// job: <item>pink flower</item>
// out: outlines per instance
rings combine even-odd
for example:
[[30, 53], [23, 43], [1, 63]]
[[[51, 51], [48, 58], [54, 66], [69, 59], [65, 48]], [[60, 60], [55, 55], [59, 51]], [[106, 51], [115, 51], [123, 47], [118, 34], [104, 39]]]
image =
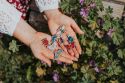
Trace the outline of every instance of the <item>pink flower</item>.
[[79, 1], [82, 6], [84, 2], [84, 1], [85, 0], [81, 0]]
[[93, 69], [98, 73], [100, 72], [100, 70], [97, 66]]
[[109, 29], [109, 31], [107, 33], [108, 36], [112, 37], [112, 33], [114, 32], [114, 29]]
[[53, 78], [54, 82], [58, 82], [59, 80], [59, 76], [57, 72], [56, 71], [53, 75]]
[[96, 6], [96, 4], [95, 3], [91, 3], [90, 6], [91, 8], [95, 8]]
[[80, 12], [80, 15], [83, 17], [87, 17], [89, 12], [88, 11], [87, 9], [83, 8], [82, 8]]
[[57, 61], [57, 64], [61, 65], [62, 63], [63, 62]]

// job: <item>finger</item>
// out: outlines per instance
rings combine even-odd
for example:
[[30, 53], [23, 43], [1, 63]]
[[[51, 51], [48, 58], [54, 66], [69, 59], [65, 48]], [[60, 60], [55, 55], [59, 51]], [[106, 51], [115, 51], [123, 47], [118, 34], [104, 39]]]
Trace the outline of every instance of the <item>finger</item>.
[[60, 47], [67, 53], [69, 52], [67, 50], [63, 43], [63, 39], [61, 37], [57, 42]]
[[71, 26], [76, 33], [80, 34], [84, 34], [84, 33], [79, 27], [74, 20], [71, 25]]
[[63, 43], [64, 45], [68, 45], [68, 41], [66, 40], [68, 40], [67, 35], [68, 34], [64, 33], [62, 35]]
[[39, 56], [37, 58], [42, 61], [48, 64], [49, 67], [51, 67], [51, 62], [48, 58], [44, 56], [45, 55], [41, 53], [40, 55], [39, 53]]
[[[66, 31], [63, 35], [63, 37], [67, 37], [64, 39], [64, 46], [65, 46], [67, 50], [70, 55], [74, 56], [74, 53], [70, 45], [69, 44], [67, 36], [68, 38], [68, 32]], [[66, 40], [66, 44], [65, 42]], [[67, 28], [68, 28], [68, 27], [67, 26]], [[69, 28], [70, 28], [70, 27], [69, 26]], [[68, 42], [68, 43], [67, 44], [67, 42]]]
[[63, 44], [59, 44], [59, 45], [64, 51], [65, 52], [68, 54], [68, 52], [66, 48]]
[[62, 56], [61, 56], [56, 60], [59, 61], [66, 63], [71, 64], [73, 63], [73, 61]]
[[68, 53], [72, 56], [74, 56], [74, 53], [70, 45], [65, 45], [66, 49], [67, 47]]
[[67, 40], [68, 40], [67, 35], [65, 32], [62, 36], [62, 38], [64, 42], [63, 43], [65, 47], [66, 47], [69, 54], [73, 56], [74, 56], [74, 54], [71, 48], [67, 46], [69, 45], [69, 44]]
[[74, 38], [74, 42], [77, 50], [80, 55], [82, 51], [81, 48], [81, 47], [78, 40], [76, 36]]
[[74, 61], [78, 61], [78, 59], [76, 57], [72, 56], [71, 56], [67, 53], [63, 52], [62, 55], [62, 56], [66, 58]]
[[54, 59], [54, 55], [52, 51], [51, 52], [48, 48], [44, 48], [43, 50], [42, 48], [42, 54], [43, 52], [44, 56], [50, 59]]
[[[71, 56], [67, 53], [64, 51], [62, 51], [61, 54], [63, 57], [76, 61], [78, 61], [78, 59], [76, 57], [72, 56]], [[57, 47], [57, 49], [62, 49], [59, 47]]]
[[78, 53], [76, 48], [74, 46], [73, 51], [75, 53], [75, 57], [79, 58], [79, 53]]

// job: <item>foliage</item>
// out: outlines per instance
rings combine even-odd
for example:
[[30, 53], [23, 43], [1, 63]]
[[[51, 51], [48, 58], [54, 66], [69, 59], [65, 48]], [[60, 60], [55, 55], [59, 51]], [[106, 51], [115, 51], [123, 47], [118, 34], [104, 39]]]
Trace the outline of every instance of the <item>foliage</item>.
[[[34, 58], [29, 48], [25, 46], [18, 41], [13, 38], [11, 38], [7, 36], [3, 37], [0, 42], [0, 78], [3, 82], [8, 83], [12, 82], [15, 83], [39, 83], [40, 81], [48, 83], [55, 82], [54, 77], [58, 78], [58, 82], [63, 83], [70, 83], [68, 82], [75, 83], [123, 83], [125, 80], [125, 27], [125, 21], [124, 19], [114, 18], [111, 16], [112, 11], [114, 11], [110, 7], [106, 9], [106, 13], [103, 17], [99, 17], [98, 11], [103, 11], [102, 1], [100, 0], [62, 0], [61, 8], [63, 9], [64, 13], [75, 19], [75, 20], [83, 31], [85, 32], [85, 35], [78, 36], [83, 52], [79, 59], [79, 61], [74, 63], [73, 65], [60, 64], [53, 61], [53, 64], [51, 68], [47, 67], [47, 65], [46, 64], [42, 64], [41, 62]], [[82, 12], [81, 9], [87, 10], [87, 12], [82, 10]], [[79, 2], [82, 1], [84, 2]]]

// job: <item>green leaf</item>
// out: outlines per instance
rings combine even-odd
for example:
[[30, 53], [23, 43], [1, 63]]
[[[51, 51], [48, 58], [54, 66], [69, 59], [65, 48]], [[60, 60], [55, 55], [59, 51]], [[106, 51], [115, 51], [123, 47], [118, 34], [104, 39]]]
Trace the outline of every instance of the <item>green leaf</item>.
[[86, 52], [85, 52], [88, 56], [92, 56], [92, 49], [88, 48], [86, 48]]
[[71, 76], [72, 79], [75, 80], [76, 80], [78, 76], [77, 75], [77, 71], [74, 70], [72, 75]]
[[103, 29], [107, 31], [111, 28], [111, 22], [107, 20], [106, 20], [103, 25]]
[[121, 49], [120, 49], [117, 51], [118, 57], [123, 58], [123, 53]]
[[88, 64], [87, 66], [83, 66], [81, 67], [81, 71], [82, 73], [86, 73], [88, 70], [89, 68]]
[[29, 66], [26, 73], [26, 77], [29, 82], [30, 82], [32, 77], [31, 74], [32, 76], [31, 66]]
[[123, 40], [123, 36], [120, 34], [116, 32], [113, 32], [112, 35], [113, 43], [117, 45], [121, 45], [120, 44]]
[[94, 29], [98, 28], [97, 22], [92, 20], [90, 20], [89, 28], [90, 26], [91, 30], [96, 30]]
[[9, 50], [10, 50], [14, 53], [19, 51], [19, 46], [17, 46], [17, 42], [14, 40], [12, 40], [9, 44]]

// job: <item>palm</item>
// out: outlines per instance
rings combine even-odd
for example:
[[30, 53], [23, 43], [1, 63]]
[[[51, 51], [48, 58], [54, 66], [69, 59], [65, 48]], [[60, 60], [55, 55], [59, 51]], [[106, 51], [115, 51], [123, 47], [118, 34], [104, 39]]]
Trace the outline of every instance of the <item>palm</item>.
[[75, 32], [79, 33], [80, 34], [84, 33], [79, 29], [79, 27], [78, 26], [73, 19], [65, 15], [61, 14], [62, 15], [57, 15], [54, 17], [48, 20], [48, 23], [50, 31], [52, 34], [52, 35], [56, 33], [57, 30], [60, 25], [65, 25], [66, 27], [65, 26], [66, 34], [63, 35], [64, 42], [64, 46], [63, 44], [62, 47], [65, 51], [66, 50], [65, 45], [67, 45], [68, 44], [67, 39], [67, 35], [71, 35], [75, 40], [74, 43], [75, 41], [76, 46], [75, 50], [74, 48], [69, 50], [67, 48], [67, 51], [70, 55], [75, 56], [78, 58], [79, 56], [80, 53], [81, 55], [81, 49], [78, 41], [76, 37], [76, 33]]

